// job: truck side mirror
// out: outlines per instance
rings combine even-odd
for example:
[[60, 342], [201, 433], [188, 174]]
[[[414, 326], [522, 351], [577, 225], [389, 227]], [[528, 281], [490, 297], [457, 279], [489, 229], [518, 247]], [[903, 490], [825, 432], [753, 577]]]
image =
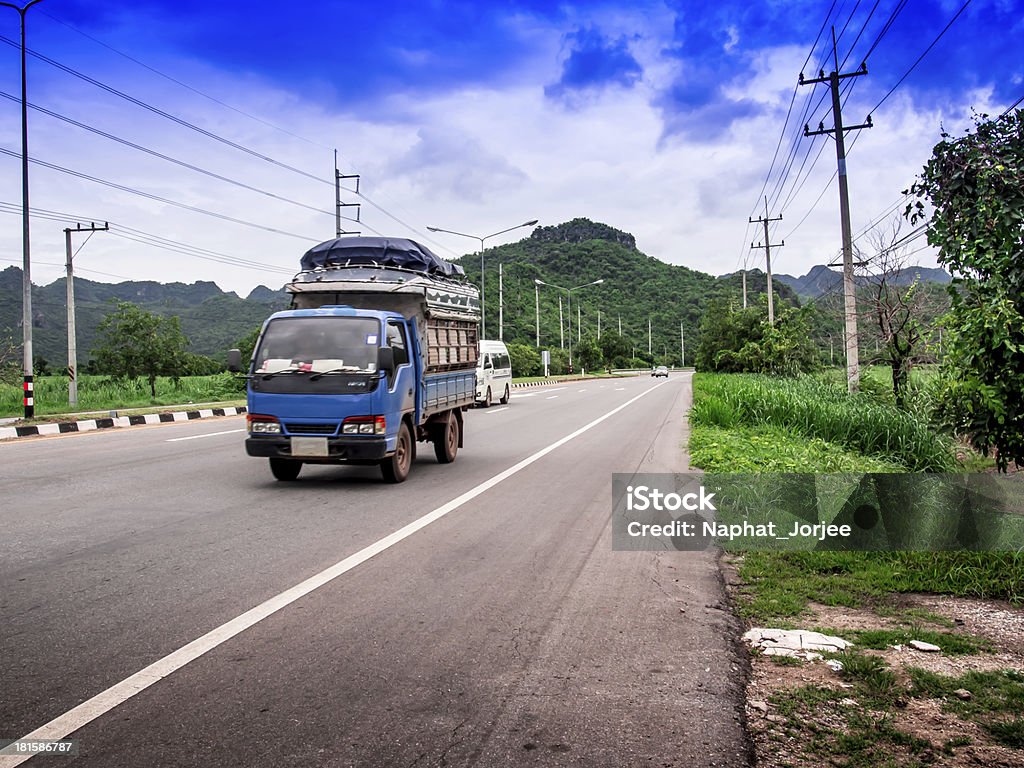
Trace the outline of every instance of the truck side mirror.
[[377, 364], [378, 370], [384, 371], [389, 378], [394, 375], [396, 366], [395, 362], [394, 349], [390, 347], [382, 347], [378, 349], [378, 359]]
[[227, 359], [228, 371], [238, 373], [241, 369], [241, 353], [239, 349], [232, 349], [228, 351]]

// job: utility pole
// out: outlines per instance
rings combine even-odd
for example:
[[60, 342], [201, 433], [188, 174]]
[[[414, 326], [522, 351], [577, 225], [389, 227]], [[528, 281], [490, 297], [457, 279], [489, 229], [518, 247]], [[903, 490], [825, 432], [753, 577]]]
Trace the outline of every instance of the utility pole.
[[681, 368], [685, 366], [685, 352], [684, 331], [682, 321], [680, 324], [680, 333], [681, 355], [681, 362], [680, 366]]
[[[779, 244], [771, 245], [768, 231], [770, 222], [782, 220], [782, 215], [773, 218], [769, 218], [768, 213], [768, 200], [765, 196], [766, 212], [764, 217], [760, 217], [756, 220], [748, 218], [749, 223], [763, 223], [764, 231], [764, 245], [751, 243], [751, 248], [764, 248], [766, 260], [768, 306], [768, 319], [770, 325], [774, 325], [774, 311], [772, 277], [770, 257], [770, 249], [773, 247], [780, 247], [785, 245], [784, 240]], [[745, 272], [744, 273], [744, 307], [746, 307]]]
[[31, 284], [29, 176], [27, 90], [26, 37], [26, 12], [41, 0], [31, 0], [21, 7], [8, 2], [0, 2], [0, 5], [14, 9], [20, 14], [21, 103], [22, 175], [22, 239], [23, 243], [22, 290], [23, 356], [23, 413], [25, 418], [34, 417], [34, 381], [32, 324], [33, 320]]
[[648, 349], [648, 353], [653, 362], [652, 341], [652, 322], [650, 316], [648, 324], [649, 329]]
[[337, 150], [334, 151], [335, 165], [336, 217], [336, 237], [349, 234], [358, 235], [360, 231], [345, 231], [342, 227], [342, 208], [352, 207], [356, 207], [356, 214], [355, 221], [360, 222], [360, 203], [341, 203], [341, 181], [344, 179], [355, 179], [356, 184], [355, 189], [355, 194], [359, 196], [359, 187], [360, 175], [356, 174], [352, 175], [345, 175], [341, 174], [337, 166]]
[[622, 334], [621, 317], [622, 316], [619, 316], [618, 319], [618, 334], [621, 338]]
[[746, 264], [742, 271], [742, 305], [745, 310], [747, 307], [747, 275]]
[[559, 314], [560, 336], [560, 348], [565, 349], [564, 336], [563, 311], [561, 297], [559, 294]]
[[109, 230], [109, 223], [104, 223], [103, 227], [97, 227], [93, 222], [87, 228], [78, 223], [74, 229], [68, 228], [64, 229], [66, 245], [66, 285], [67, 307], [67, 339], [68, 349], [67, 364], [69, 380], [69, 406], [76, 407], [78, 402], [77, 387], [77, 351], [76, 328], [76, 314], [74, 294], [73, 260], [71, 236], [73, 232], [90, 232], [90, 238], [92, 233]]
[[873, 127], [870, 114], [864, 124], [843, 127], [840, 97], [840, 80], [867, 74], [866, 63], [862, 63], [861, 68], [854, 72], [839, 74], [834, 26], [832, 32], [835, 69], [827, 76], [820, 70], [818, 78], [807, 80], [800, 73], [799, 84], [804, 85], [828, 82], [831, 90], [834, 125], [833, 129], [826, 129], [821, 122], [818, 130], [812, 132], [805, 123], [804, 136], [833, 134], [836, 144], [839, 185], [841, 228], [843, 244], [843, 266], [845, 341], [847, 363], [848, 391], [852, 393], [859, 389], [859, 358], [855, 288], [853, 272], [853, 255], [845, 145], [845, 132]]
[[577, 334], [578, 332], [577, 344], [581, 343], [582, 320], [581, 317], [581, 307], [578, 302], [578, 315]]
[[503, 274], [502, 263], [499, 262], [499, 340], [503, 342]]
[[535, 306], [536, 328], [536, 347], [539, 348], [540, 344], [540, 335], [539, 312], [539, 285], [535, 283]]
[[597, 339], [600, 340], [601, 336], [601, 312], [599, 308], [597, 311]]

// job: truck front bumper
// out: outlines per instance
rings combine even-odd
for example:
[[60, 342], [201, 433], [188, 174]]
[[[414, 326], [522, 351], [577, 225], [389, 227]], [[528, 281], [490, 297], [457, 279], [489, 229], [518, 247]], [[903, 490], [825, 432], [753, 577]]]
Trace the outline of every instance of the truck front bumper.
[[307, 456], [293, 455], [290, 437], [275, 435], [248, 436], [245, 442], [246, 451], [249, 456], [275, 458], [298, 459], [308, 462], [376, 462], [387, 456], [387, 446], [385, 437], [326, 437], [328, 456]]

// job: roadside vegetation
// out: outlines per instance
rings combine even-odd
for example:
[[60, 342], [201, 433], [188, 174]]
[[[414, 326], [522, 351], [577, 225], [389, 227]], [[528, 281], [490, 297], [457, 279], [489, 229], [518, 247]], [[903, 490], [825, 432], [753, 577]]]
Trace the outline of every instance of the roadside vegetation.
[[[844, 389], [819, 376], [781, 379], [758, 375], [719, 375], [699, 374], [691, 419], [694, 424], [728, 430], [736, 427], [762, 431], [798, 452], [789, 463], [775, 460], [771, 471], [839, 471], [838, 467], [822, 470], [808, 469], [806, 450], [824, 457], [836, 447], [871, 460], [872, 471], [886, 471], [877, 461], [883, 461], [890, 472], [898, 466], [911, 471], [951, 472], [957, 466], [952, 442], [936, 434], [913, 414], [879, 402], [868, 394], [848, 395]], [[821, 441], [817, 446], [807, 440]], [[697, 446], [706, 445], [700, 438]]]
[[[747, 626], [809, 629], [839, 636], [855, 644], [845, 652], [825, 656], [841, 665], [836, 673], [818, 663], [790, 657], [753, 657], [747, 721], [761, 762], [766, 765], [916, 766], [957, 764], [963, 758], [998, 765], [1018, 764], [1024, 748], [1024, 675], [988, 661], [999, 649], [986, 637], [969, 632], [952, 618], [908, 604], [920, 594], [1024, 603], [1024, 553], [971, 551], [915, 552], [808, 551], [770, 552], [749, 551], [726, 557], [738, 613]], [[925, 417], [897, 408], [883, 374], [873, 371], [863, 393], [851, 397], [831, 372], [789, 379], [750, 374], [695, 374], [690, 446], [691, 464], [711, 472], [788, 472], [811, 473], [858, 472], [963, 471], [949, 439], [936, 433]], [[936, 645], [943, 659], [971, 659], [939, 670], [893, 649], [907, 647], [912, 640]]]
[[[158, 376], [154, 380], [155, 397], [148, 378], [115, 378], [108, 376], [82, 374], [78, 378], [78, 403], [74, 412], [105, 411], [153, 406], [217, 402], [244, 402], [244, 383], [233, 374], [223, 373], [217, 375], [180, 377]], [[69, 412], [68, 397], [68, 380], [66, 376], [53, 375], [35, 378], [35, 402], [36, 414], [41, 417]], [[17, 417], [23, 414], [21, 381], [16, 384], [0, 383], [0, 417]]]

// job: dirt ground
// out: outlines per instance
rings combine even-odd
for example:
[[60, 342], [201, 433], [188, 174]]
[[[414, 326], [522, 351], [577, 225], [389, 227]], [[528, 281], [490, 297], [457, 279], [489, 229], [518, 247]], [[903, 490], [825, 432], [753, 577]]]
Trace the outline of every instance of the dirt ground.
[[[975, 719], [952, 711], [947, 697], [936, 698], [900, 696], [886, 706], [862, 699], [863, 690], [822, 661], [780, 660], [751, 651], [751, 673], [747, 689], [746, 721], [756, 754], [756, 765], [768, 768], [808, 768], [819, 766], [938, 766], [984, 766], [988, 768], [1023, 768], [1024, 749], [999, 745]], [[798, 620], [797, 628], [842, 634], [843, 630], [906, 629], [910, 615], [914, 624], [938, 631], [970, 635], [988, 642], [989, 651], [962, 655], [920, 651], [907, 647], [860, 651], [880, 657], [903, 689], [911, 687], [907, 669], [914, 668], [956, 678], [970, 671], [986, 672], [1008, 670], [1024, 674], [1024, 608], [1000, 602], [931, 595], [899, 595], [885, 610], [853, 609], [810, 604], [807, 613]], [[726, 583], [734, 594], [740, 583], [733, 566], [725, 562]], [[1023, 717], [1024, 712], [1016, 711], [1008, 717]], [[957, 691], [961, 699], [970, 692]]]

